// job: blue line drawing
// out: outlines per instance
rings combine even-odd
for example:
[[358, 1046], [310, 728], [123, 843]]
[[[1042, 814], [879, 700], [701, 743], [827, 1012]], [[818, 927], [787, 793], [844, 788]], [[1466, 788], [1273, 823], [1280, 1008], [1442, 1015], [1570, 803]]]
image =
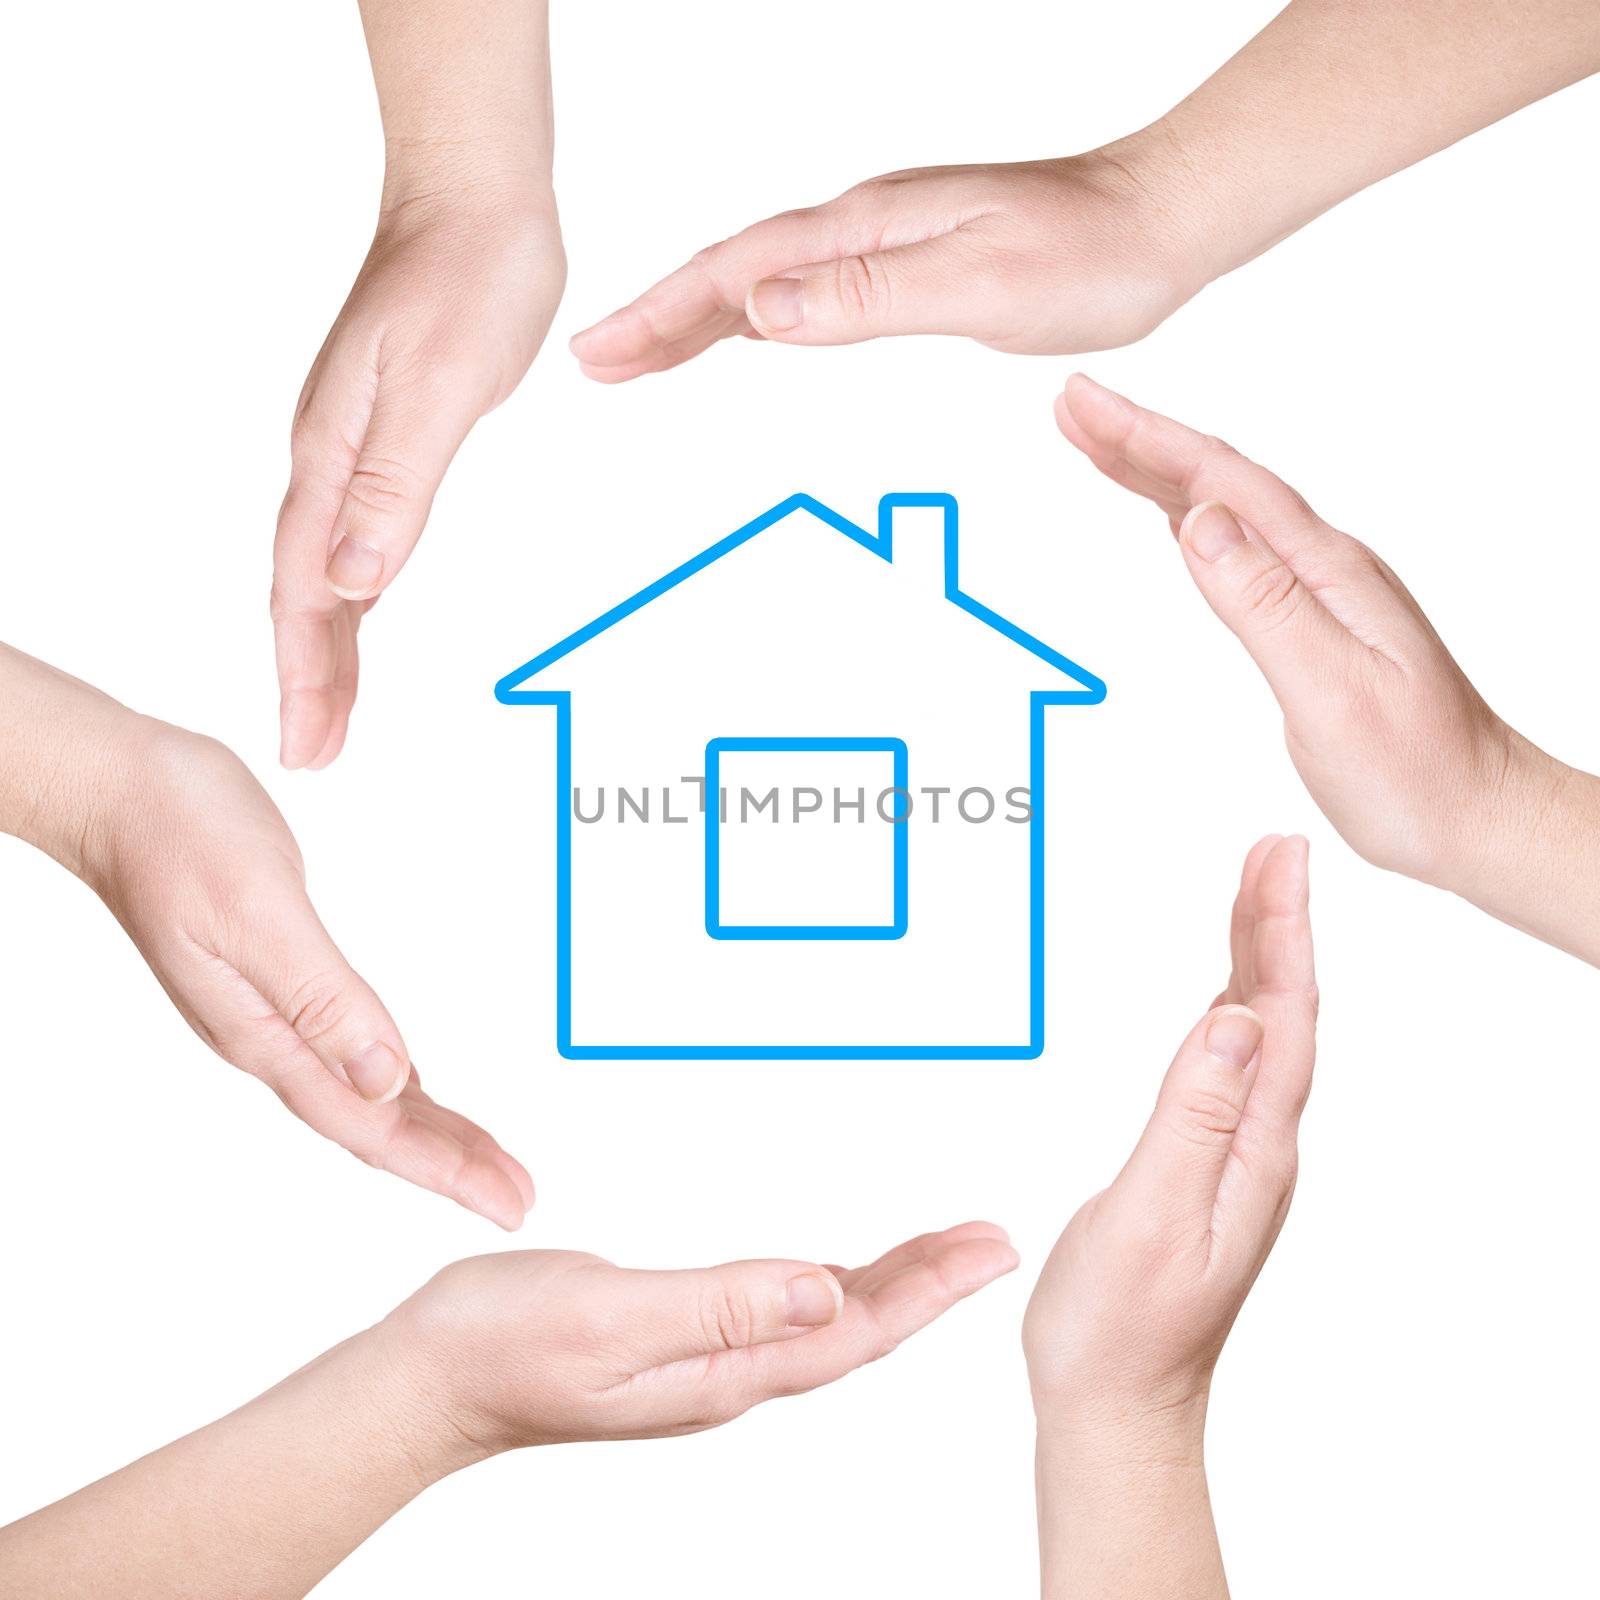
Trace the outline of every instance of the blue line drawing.
[[[1045, 709], [1051, 706], [1091, 706], [1106, 700], [1104, 681], [960, 589], [958, 505], [947, 493], [892, 493], [879, 499], [877, 532], [869, 532], [808, 494], [796, 492], [498, 680], [493, 693], [502, 705], [552, 707], [556, 714], [556, 1044], [560, 1056], [572, 1060], [1033, 1060], [1044, 1051]], [[938, 509], [944, 513], [944, 599], [1069, 679], [1072, 687], [1030, 692], [1029, 949], [1028, 1037], [1026, 1043], [968, 1044], [937, 1043], [833, 1045], [761, 1042], [746, 1044], [600, 1044], [575, 1042], [572, 1036], [572, 691], [527, 688], [528, 680], [797, 511], [805, 511], [888, 563], [893, 561], [893, 512], [901, 507]], [[862, 929], [722, 931], [721, 937], [863, 937]], [[905, 932], [904, 859], [897, 854], [895, 923], [900, 932], [880, 931], [874, 938], [898, 937]], [[708, 933], [712, 909], [714, 829], [707, 823]], [[708, 818], [716, 815], [714, 778], [707, 768]], [[897, 852], [905, 849], [906, 827], [898, 825]], [[867, 746], [890, 746], [899, 741], [867, 740]], [[804, 741], [789, 740], [777, 748], [805, 747]], [[847, 742], [839, 739], [811, 747], [833, 748]], [[741, 741], [721, 740], [722, 749], [736, 749]], [[774, 748], [774, 741], [754, 741], [753, 747]]]
[[898, 815], [893, 822], [893, 909], [890, 922], [883, 924], [825, 924], [745, 925], [724, 923], [720, 913], [721, 807], [711, 799], [721, 794], [721, 755], [725, 752], [777, 751], [844, 752], [880, 752], [892, 755], [892, 787], [901, 796], [908, 795], [908, 748], [899, 738], [837, 737], [728, 737], [711, 740], [707, 745], [704, 777], [705, 809], [705, 926], [710, 937], [724, 939], [792, 940], [796, 939], [867, 940], [900, 939], [908, 927], [908, 814]]

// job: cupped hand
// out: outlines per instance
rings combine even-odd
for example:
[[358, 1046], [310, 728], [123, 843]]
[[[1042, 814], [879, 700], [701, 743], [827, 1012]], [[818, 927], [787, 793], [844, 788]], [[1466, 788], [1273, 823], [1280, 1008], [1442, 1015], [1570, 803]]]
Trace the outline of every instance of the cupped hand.
[[585, 374], [604, 382], [617, 382], [682, 364], [722, 339], [741, 333], [792, 345], [836, 345], [896, 334], [960, 334], [1012, 353], [1068, 353], [1110, 348], [1141, 339], [1202, 285], [1168, 184], [1126, 145], [1071, 158], [1010, 164], [940, 167], [899, 172], [863, 183], [824, 205], [774, 216], [708, 248], [630, 304], [570, 341]]
[[121, 922], [190, 1026], [222, 1058], [265, 1082], [300, 1120], [370, 1164], [457, 1201], [508, 1229], [517, 1229], [534, 1199], [527, 1172], [481, 1128], [431, 1100], [421, 1087], [398, 1029], [378, 997], [349, 965], [324, 928], [307, 896], [300, 852], [281, 815], [245, 766], [223, 744], [124, 712], [114, 761], [108, 764], [85, 843], [82, 873]]
[[1311, 1085], [1317, 1006], [1309, 917], [1306, 840], [1273, 836], [1259, 842], [1246, 859], [1231, 922], [1232, 971], [1225, 990], [1186, 1039], [1166, 1075], [1151, 1120], [1119, 1177], [1075, 1215], [1046, 1263], [1025, 1316], [1024, 1342], [1040, 1426], [1100, 1420], [1121, 1427], [1130, 1417], [1175, 1416], [1202, 1404], [1222, 1345], [1284, 1222], [1296, 1180], [1298, 1122]]
[[1055, 406], [1061, 431], [1109, 478], [1155, 502], [1168, 517], [1195, 585], [1259, 666], [1281, 707], [1289, 753], [1313, 798], [1347, 842], [1372, 864], [1472, 894], [1468, 865], [1512, 808], [1509, 790], [1540, 782], [1537, 769], [1554, 764], [1495, 715], [1463, 673], [1412, 596], [1385, 563], [1366, 546], [1323, 521], [1291, 487], [1226, 444], [1152, 413], [1077, 374]]
[[272, 600], [280, 688], [281, 760], [289, 768], [326, 766], [343, 746], [357, 687], [357, 631], [363, 616], [404, 565], [421, 535], [436, 492], [454, 455], [477, 419], [509, 397], [538, 352], [561, 297], [566, 267], [553, 200], [484, 193], [466, 186], [448, 198], [417, 198], [387, 210], [363, 267], [306, 380], [293, 424], [291, 480], [278, 520]]
[[451, 1434], [473, 1441], [477, 1454], [557, 1442], [675, 1436], [718, 1426], [765, 1400], [812, 1390], [883, 1356], [960, 1300], [1017, 1266], [1004, 1230], [982, 1222], [908, 1240], [867, 1267], [850, 1270], [791, 1260], [753, 1260], [688, 1271], [628, 1271], [592, 1255], [554, 1251], [501, 1253], [460, 1262], [442, 1271], [384, 1324]]

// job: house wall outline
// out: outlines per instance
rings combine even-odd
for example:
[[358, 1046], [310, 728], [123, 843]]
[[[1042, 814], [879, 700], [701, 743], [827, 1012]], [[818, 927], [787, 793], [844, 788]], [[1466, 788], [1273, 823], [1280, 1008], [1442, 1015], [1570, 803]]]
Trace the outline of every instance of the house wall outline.
[[[948, 493], [904, 492], [886, 494], [879, 500], [876, 533], [865, 529], [805, 492], [794, 493], [501, 678], [493, 688], [496, 700], [507, 706], [547, 706], [556, 717], [556, 1047], [562, 1059], [577, 1060], [1034, 1060], [1044, 1053], [1045, 712], [1048, 707], [1100, 705], [1108, 688], [1100, 678], [962, 590], [959, 579], [959, 506]], [[805, 511], [886, 562], [893, 561], [893, 514], [899, 508], [934, 508], [943, 511], [944, 599], [1066, 677], [1073, 687], [1029, 691], [1029, 925], [1028, 1038], [1021, 1044], [614, 1044], [576, 1043], [572, 1036], [572, 691], [525, 687], [530, 679], [795, 512]]]

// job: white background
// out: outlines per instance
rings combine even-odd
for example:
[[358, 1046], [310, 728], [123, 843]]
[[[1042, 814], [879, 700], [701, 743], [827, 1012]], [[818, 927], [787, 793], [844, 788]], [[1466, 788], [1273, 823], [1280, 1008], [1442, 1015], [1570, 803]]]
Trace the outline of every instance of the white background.
[[[560, 6], [556, 29], [560, 191], [572, 276], [549, 347], [520, 391], [463, 449], [416, 560], [363, 631], [365, 682], [348, 753], [326, 774], [279, 775], [266, 592], [289, 416], [303, 373], [366, 248], [382, 154], [354, 6], [309, 0], [253, 9], [166, 0], [153, 6], [22, 7], [8, 17], [0, 102], [9, 194], [3, 280], [7, 470], [0, 634], [151, 711], [222, 736], [261, 773], [299, 835], [324, 920], [392, 1007], [436, 1093], [482, 1119], [533, 1168], [542, 1196], [522, 1239], [670, 1266], [768, 1252], [863, 1260], [907, 1233], [981, 1215], [1010, 1225], [1026, 1265], [867, 1374], [694, 1440], [509, 1456], [434, 1489], [327, 1581], [325, 1594], [1026, 1594], [1034, 1580], [1029, 1409], [1016, 1335], [1033, 1272], [1076, 1204], [1111, 1175], [1135, 1135], [1171, 1049], [1221, 981], [1224, 921], [1239, 857], [1262, 831], [1309, 831], [1325, 1023], [1295, 1214], [1232, 1339], [1214, 1394], [1210, 1463], [1218, 1515], [1238, 1594], [1574, 1594], [1593, 1585], [1595, 976], [1436, 892], [1368, 870], [1325, 827], [1291, 774], [1270, 697], [1191, 588], [1158, 514], [1104, 483], [1055, 436], [1048, 403], [1072, 362], [1012, 359], [944, 340], [808, 353], [737, 343], [674, 375], [609, 392], [578, 377], [563, 341], [713, 237], [900, 165], [1060, 153], [1097, 144], [1158, 114], [1271, 15], [1272, 4], [738, 4]], [[980, 594], [1107, 676], [1083, 848], [1053, 850], [1052, 880], [1082, 914], [1051, 923], [1052, 1049], [1038, 1065], [638, 1068], [560, 1064], [550, 1050], [548, 971], [525, 924], [545, 921], [548, 833], [524, 802], [547, 757], [489, 699], [498, 674], [702, 544], [699, 522], [632, 514], [658, 493], [732, 513], [803, 485], [845, 509], [935, 476], [1006, 533], [969, 576]], [[1247, 448], [1391, 559], [1498, 711], [1561, 756], [1597, 768], [1593, 157], [1594, 87], [1571, 91], [1359, 198], [1206, 294], [1140, 347], [1083, 362], [1104, 380]], [[0, 1162], [0, 1518], [23, 1513], [234, 1405], [391, 1305], [446, 1260], [504, 1243], [485, 1225], [324, 1145], [192, 1038], [108, 915], [50, 862], [9, 841], [0, 853], [5, 1157]]]

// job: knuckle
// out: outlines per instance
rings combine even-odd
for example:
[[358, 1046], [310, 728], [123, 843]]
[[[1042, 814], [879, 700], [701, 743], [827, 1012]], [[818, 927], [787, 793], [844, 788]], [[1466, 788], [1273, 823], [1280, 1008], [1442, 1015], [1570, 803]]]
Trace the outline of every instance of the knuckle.
[[748, 1347], [753, 1341], [756, 1321], [749, 1295], [742, 1290], [723, 1284], [716, 1284], [703, 1291], [699, 1308], [701, 1328], [707, 1346], [712, 1349], [736, 1350]]
[[1194, 461], [1185, 482], [1185, 489], [1195, 494], [1217, 474], [1242, 459], [1237, 451], [1226, 441], [1215, 435], [1206, 435], [1201, 438]]
[[341, 1028], [349, 1015], [349, 1005], [335, 974], [322, 973], [298, 985], [291, 995], [285, 1009], [285, 1015], [296, 1033], [308, 1042], [314, 1043]]
[[1250, 576], [1240, 596], [1246, 611], [1261, 628], [1276, 628], [1288, 623], [1298, 612], [1305, 597], [1305, 592], [1293, 570], [1280, 560], [1275, 560]]
[[846, 314], [856, 317], [868, 317], [887, 308], [891, 294], [889, 280], [881, 259], [862, 255], [846, 256], [834, 264], [831, 286], [841, 308]]
[[363, 509], [378, 516], [390, 516], [410, 506], [420, 498], [421, 484], [418, 474], [404, 463], [390, 458], [363, 457], [352, 472], [346, 490], [347, 499]]
[[1310, 522], [1320, 521], [1313, 507], [1304, 495], [1292, 485], [1279, 479], [1283, 484], [1284, 491], [1289, 503], [1300, 516]]
[[705, 276], [713, 279], [727, 249], [732, 240], [726, 239], [699, 249], [690, 257], [688, 265]]
[[1230, 1143], [1239, 1128], [1242, 1110], [1235, 1101], [1220, 1091], [1195, 1085], [1180, 1098], [1175, 1110], [1175, 1129], [1186, 1142], [1206, 1148], [1212, 1148]]

